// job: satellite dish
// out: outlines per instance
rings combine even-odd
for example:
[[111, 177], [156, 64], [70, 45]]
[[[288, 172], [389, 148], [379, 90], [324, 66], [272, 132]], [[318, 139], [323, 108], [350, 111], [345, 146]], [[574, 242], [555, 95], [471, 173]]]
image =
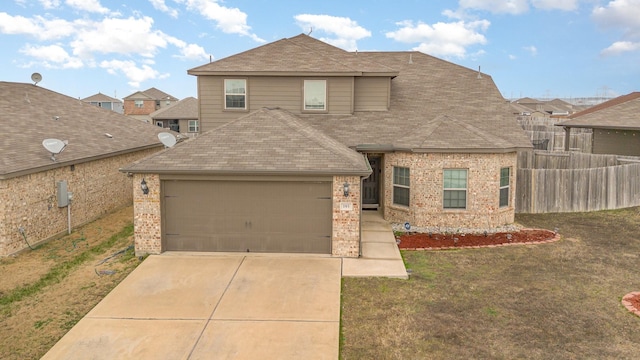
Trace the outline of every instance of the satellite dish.
[[158, 136], [159, 140], [163, 143], [165, 147], [172, 147], [176, 144], [177, 140], [175, 136], [173, 134], [166, 132], [162, 132], [158, 134]]
[[51, 159], [56, 162], [55, 156], [63, 151], [68, 143], [68, 141], [62, 141], [58, 139], [45, 139], [42, 143], [45, 149], [51, 153]]
[[42, 75], [36, 72], [31, 75], [31, 79], [34, 83], [34, 85], [37, 85], [42, 79]]

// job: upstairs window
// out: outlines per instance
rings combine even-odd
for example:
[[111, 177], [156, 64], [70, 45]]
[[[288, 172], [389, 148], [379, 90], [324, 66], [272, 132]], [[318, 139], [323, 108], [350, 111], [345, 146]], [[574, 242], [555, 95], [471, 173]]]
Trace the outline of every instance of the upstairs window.
[[410, 169], [403, 167], [393, 167], [393, 204], [401, 205], [409, 207], [410, 202]]
[[225, 109], [246, 109], [246, 79], [225, 79], [224, 83], [225, 89]]
[[446, 209], [466, 209], [467, 179], [467, 170], [463, 169], [449, 169], [444, 171], [444, 188], [443, 207]]
[[189, 120], [188, 123], [188, 132], [199, 132], [199, 124], [198, 120]]
[[134, 103], [135, 107], [140, 108], [142, 108], [144, 105], [144, 101], [142, 100], [134, 100]]
[[309, 111], [326, 111], [326, 80], [304, 80], [304, 110]]
[[510, 168], [501, 168], [500, 173], [500, 180], [499, 203], [499, 207], [505, 207], [509, 206], [510, 180]]

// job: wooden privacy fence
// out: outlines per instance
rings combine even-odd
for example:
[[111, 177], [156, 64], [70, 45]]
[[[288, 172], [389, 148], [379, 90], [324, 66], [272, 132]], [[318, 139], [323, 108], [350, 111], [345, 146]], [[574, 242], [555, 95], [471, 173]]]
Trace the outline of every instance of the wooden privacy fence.
[[519, 154], [516, 185], [516, 213], [579, 212], [640, 206], [640, 158], [611, 155], [600, 155], [576, 153], [556, 153], [536, 151], [524, 151]]
[[[555, 126], [559, 121], [563, 121], [568, 119], [562, 119], [526, 116], [518, 116], [517, 121], [527, 134], [534, 144], [535, 148], [540, 150], [563, 151], [564, 147], [565, 132], [561, 126]], [[592, 129], [573, 128], [570, 135], [570, 149], [590, 153], [592, 145]]]

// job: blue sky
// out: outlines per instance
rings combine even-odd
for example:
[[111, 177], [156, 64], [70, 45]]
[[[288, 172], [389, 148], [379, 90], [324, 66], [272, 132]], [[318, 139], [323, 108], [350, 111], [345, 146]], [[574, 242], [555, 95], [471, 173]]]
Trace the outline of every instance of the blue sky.
[[36, 71], [43, 75], [41, 86], [74, 97], [83, 98], [99, 92], [119, 98], [154, 86], [178, 98], [196, 95], [196, 78], [186, 74], [188, 69], [283, 38], [311, 32], [312, 36], [350, 51], [395, 51], [418, 50], [455, 63], [490, 74], [505, 98], [617, 96], [640, 90], [640, 0], [357, 0], [340, 1], [248, 0], [149, 0], [123, 1], [101, 0], [3, 0], [0, 6], [0, 81], [30, 82], [30, 75]]

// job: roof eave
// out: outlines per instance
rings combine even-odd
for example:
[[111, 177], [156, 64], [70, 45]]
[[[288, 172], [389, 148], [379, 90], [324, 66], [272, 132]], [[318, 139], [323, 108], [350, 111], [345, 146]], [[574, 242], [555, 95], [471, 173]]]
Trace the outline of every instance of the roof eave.
[[50, 164], [12, 172], [0, 174], [0, 180], [6, 180], [18, 177], [63, 167], [72, 165], [76, 165], [89, 162], [135, 152], [163, 146], [160, 142], [159, 144], [148, 145], [140, 147], [94, 156], [63, 161], [57, 161]]
[[196, 70], [189, 70], [186, 74], [197, 76], [362, 76], [362, 72], [356, 71], [315, 71], [303, 71], [299, 72], [293, 71], [218, 71]]
[[251, 176], [263, 175], [264, 176], [289, 176], [293, 175], [298, 176], [345, 176], [349, 175], [356, 176], [367, 176], [372, 173], [370, 169], [364, 170], [335, 170], [309, 171], [289, 170], [275, 171], [277, 170], [266, 171], [244, 170], [184, 170], [148, 169], [140, 170], [125, 167], [119, 169], [119, 172], [137, 174], [184, 175], [228, 175]]

